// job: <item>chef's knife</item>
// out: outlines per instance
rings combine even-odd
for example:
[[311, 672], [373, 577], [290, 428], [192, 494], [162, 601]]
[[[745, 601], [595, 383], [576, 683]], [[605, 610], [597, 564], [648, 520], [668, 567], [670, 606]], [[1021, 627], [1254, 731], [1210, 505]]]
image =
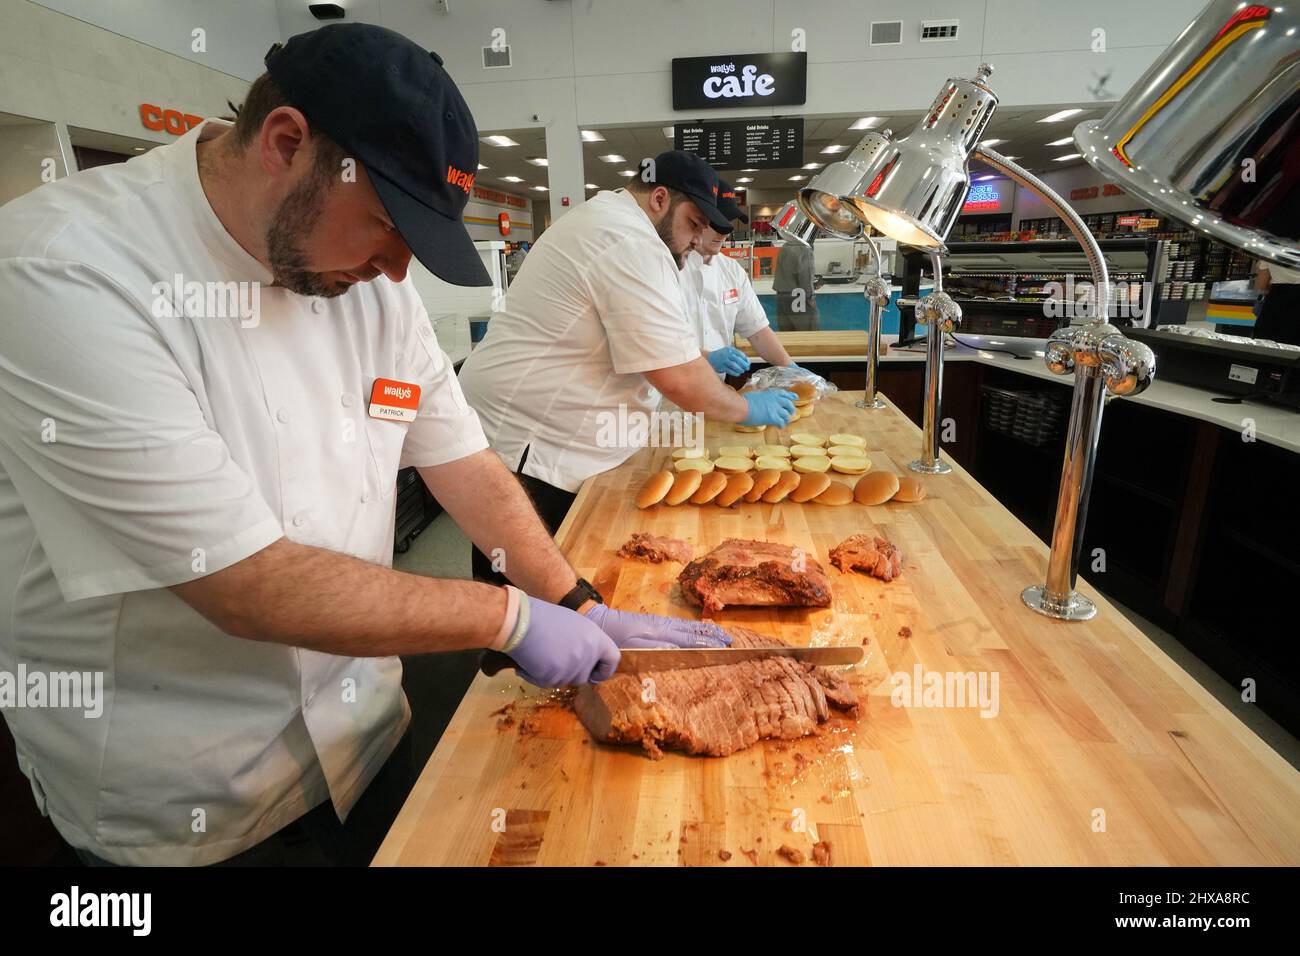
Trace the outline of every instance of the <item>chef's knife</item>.
[[[775, 657], [784, 657], [810, 664], [827, 666], [856, 664], [863, 658], [863, 649], [859, 646], [838, 647], [796, 647], [665, 649], [626, 649], [621, 651], [621, 657], [616, 673], [643, 673], [724, 665]], [[515, 662], [507, 655], [495, 650], [485, 651], [480, 669], [490, 677], [504, 669], [515, 667]]]

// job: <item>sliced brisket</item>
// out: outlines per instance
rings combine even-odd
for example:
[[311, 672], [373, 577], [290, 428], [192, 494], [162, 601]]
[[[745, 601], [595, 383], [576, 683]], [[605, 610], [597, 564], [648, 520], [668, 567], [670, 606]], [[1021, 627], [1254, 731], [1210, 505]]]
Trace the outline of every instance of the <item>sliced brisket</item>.
[[680, 540], [638, 532], [632, 534], [630, 539], [616, 552], [620, 557], [654, 563], [660, 563], [667, 560], [685, 563], [690, 561], [693, 553], [692, 545]]
[[[859, 703], [850, 686], [831, 671], [785, 658], [769, 658], [719, 666], [641, 674], [621, 673], [597, 685], [583, 685], [575, 699], [575, 709], [583, 724], [594, 737], [610, 743], [640, 744], [654, 759], [662, 756], [661, 748], [713, 756], [725, 756], [765, 738], [792, 739], [814, 733], [818, 725], [830, 718], [832, 708], [856, 717]], [[742, 628], [729, 628], [734, 647], [788, 646], [783, 642]], [[652, 693], [643, 693], [643, 678], [650, 678]]]
[[844, 540], [830, 552], [831, 563], [844, 572], [859, 570], [888, 582], [902, 574], [902, 553], [897, 547], [885, 539], [865, 534], [855, 534]]
[[728, 605], [827, 606], [831, 603], [830, 585], [823, 569], [811, 555], [784, 544], [732, 538], [725, 541], [707, 554], [689, 563], [678, 576], [683, 594], [687, 601], [715, 613]]

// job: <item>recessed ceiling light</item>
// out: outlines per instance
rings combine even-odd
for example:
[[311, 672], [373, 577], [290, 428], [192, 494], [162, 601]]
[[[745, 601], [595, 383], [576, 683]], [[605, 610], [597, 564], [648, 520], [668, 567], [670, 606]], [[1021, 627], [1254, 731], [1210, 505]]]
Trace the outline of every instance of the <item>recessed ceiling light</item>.
[[833, 144], [823, 148], [820, 152], [823, 154], [837, 154], [845, 151], [849, 148], [844, 145]]
[[506, 135], [489, 135], [483, 139], [492, 145], [499, 147], [512, 147], [520, 145]]
[[988, 147], [992, 147], [1006, 142], [1008, 140], [997, 138], [992, 138], [981, 141], [979, 145]]
[[661, 128], [663, 133], [667, 139], [673, 139], [675, 135], [674, 126], [666, 126]]
[[481, 170], [485, 170], [491, 168], [489, 167], [480, 163], [477, 168], [481, 171]]
[[598, 157], [603, 161], [607, 163], [621, 163], [626, 162], [626, 159], [622, 156], [618, 154], [607, 154]]
[[820, 163], [806, 163], [801, 168], [805, 170], [813, 170], [822, 168], [826, 164]]
[[586, 183], [584, 188], [591, 189], [597, 189], [599, 188], [596, 184], [590, 183]]
[[587, 130], [581, 130], [581, 137], [584, 142], [600, 142], [605, 141], [605, 137], [597, 131]]
[[752, 177], [741, 177], [736, 180], [737, 183], [749, 183], [753, 181]]
[[1073, 143], [1073, 138], [1068, 136], [1045, 144], [1050, 147], [1053, 147], [1065, 145], [1069, 145]]
[[503, 181], [515, 183], [523, 182], [522, 178], [516, 176], [510, 175], [502, 177]]
[[628, 177], [632, 177], [636, 175], [635, 171], [631, 170], [622, 170], [618, 172], [620, 176]]
[[989, 174], [987, 175], [979, 176], [975, 178], [976, 182], [989, 180], [997, 178], [995, 174]]
[[544, 192], [548, 190], [548, 187], [539, 185], [530, 187], [535, 191], [542, 191]]
[[802, 181], [808, 178], [802, 175], [795, 175], [790, 177], [789, 176], [789, 181]]
[[1070, 108], [1049, 115], [1036, 122], [1045, 123], [1057, 122], [1082, 113], [1084, 110], [1080, 108]]
[[145, 151], [145, 147], [137, 146], [132, 148], [134, 149], [133, 150], [137, 152], [141, 152]]
[[530, 157], [526, 161], [531, 164], [537, 166], [545, 167], [548, 166], [548, 159], [545, 157]]
[[739, 171], [749, 173], [757, 172], [760, 171], [756, 168], [746, 168]]
[[873, 128], [883, 122], [883, 118], [874, 116], [867, 116], [856, 121], [847, 128], [851, 130], [860, 130]]
[[1067, 161], [1075, 159], [1082, 158], [1082, 155], [1078, 153], [1072, 153], [1054, 158], [1054, 161]]

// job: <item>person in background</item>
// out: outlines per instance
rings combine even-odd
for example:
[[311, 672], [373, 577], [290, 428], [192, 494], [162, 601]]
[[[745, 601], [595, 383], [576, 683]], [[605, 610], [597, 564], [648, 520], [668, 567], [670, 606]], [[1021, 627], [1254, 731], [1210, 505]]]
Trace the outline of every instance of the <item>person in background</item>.
[[1255, 283], [1256, 290], [1265, 296], [1258, 310], [1253, 337], [1258, 339], [1290, 344], [1300, 344], [1300, 270], [1292, 269], [1259, 259]]
[[[670, 150], [642, 163], [642, 172], [625, 189], [602, 191], [559, 219], [537, 239], [507, 298], [506, 309], [494, 314], [483, 342], [471, 352], [459, 375], [465, 397], [478, 414], [493, 449], [525, 485], [551, 533], [558, 529], [585, 479], [620, 465], [639, 449], [612, 423], [649, 420], [665, 397], [682, 409], [715, 421], [784, 427], [793, 417], [795, 394], [779, 388], [742, 394], [722, 384], [702, 354], [696, 335], [687, 321], [679, 277], [683, 256], [700, 245], [709, 228], [730, 229], [731, 223], [717, 206], [718, 176], [704, 160], [692, 153]], [[497, 581], [501, 573], [487, 556], [514, 542], [475, 540], [474, 574], [482, 580]]]
[[[699, 249], [688, 254], [681, 276], [687, 311], [709, 364], [721, 375], [741, 375], [751, 367], [748, 356], [734, 346], [734, 337], [737, 332], [749, 341], [759, 355], [771, 365], [786, 366], [794, 364], [772, 329], [745, 270], [735, 259], [721, 253], [722, 244], [729, 233], [712, 224], [706, 232]], [[719, 207], [729, 220], [749, 221], [737, 204], [734, 187], [719, 179]]]
[[812, 246], [787, 240], [778, 252], [773, 284], [777, 299], [777, 310], [776, 314], [778, 327], [798, 331], [815, 331], [819, 329], [819, 319], [814, 290], [821, 285], [814, 275], [814, 258]]

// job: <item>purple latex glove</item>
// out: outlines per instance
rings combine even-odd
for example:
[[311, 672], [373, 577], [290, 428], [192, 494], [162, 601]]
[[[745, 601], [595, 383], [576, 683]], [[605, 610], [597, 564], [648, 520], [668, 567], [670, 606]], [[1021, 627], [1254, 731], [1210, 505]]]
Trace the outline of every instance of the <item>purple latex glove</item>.
[[619, 648], [630, 649], [725, 647], [731, 644], [731, 637], [716, 625], [708, 622], [615, 610], [603, 604], [596, 604], [583, 615], [594, 622]]
[[601, 682], [613, 675], [620, 659], [618, 646], [600, 627], [579, 613], [527, 596], [529, 607], [529, 625], [522, 640], [508, 653], [516, 663], [516, 673], [523, 679], [539, 687], [557, 687]]
[[742, 394], [749, 406], [749, 414], [740, 424], [747, 426], [768, 426], [785, 427], [793, 417], [796, 409], [795, 401], [798, 397], [796, 393], [780, 389], [769, 389]]

